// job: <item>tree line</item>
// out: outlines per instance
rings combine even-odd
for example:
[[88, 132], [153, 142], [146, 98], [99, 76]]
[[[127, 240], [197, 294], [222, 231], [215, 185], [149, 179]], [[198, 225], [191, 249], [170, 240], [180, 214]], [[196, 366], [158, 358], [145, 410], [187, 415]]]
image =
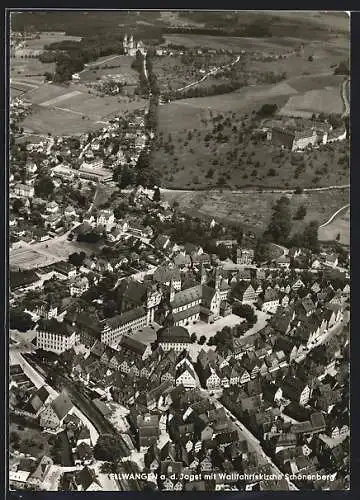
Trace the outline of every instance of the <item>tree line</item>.
[[293, 217], [290, 205], [290, 199], [283, 195], [274, 205], [272, 211], [272, 215], [269, 224], [257, 246], [257, 255], [259, 259], [267, 260], [266, 249], [266, 242], [273, 242], [281, 245], [307, 248], [314, 252], [319, 252], [318, 232], [319, 224], [317, 221], [311, 221], [305, 226], [303, 230], [291, 236], [293, 228], [291, 219], [300, 220], [306, 215], [306, 210], [304, 206], [300, 206]]
[[164, 100], [174, 100], [191, 98], [196, 97], [204, 97], [223, 94], [230, 93], [241, 88], [245, 87], [247, 83], [245, 80], [231, 80], [233, 81], [210, 85], [205, 87], [203, 86], [196, 86], [190, 87], [181, 91], [176, 90], [168, 92], [164, 94]]

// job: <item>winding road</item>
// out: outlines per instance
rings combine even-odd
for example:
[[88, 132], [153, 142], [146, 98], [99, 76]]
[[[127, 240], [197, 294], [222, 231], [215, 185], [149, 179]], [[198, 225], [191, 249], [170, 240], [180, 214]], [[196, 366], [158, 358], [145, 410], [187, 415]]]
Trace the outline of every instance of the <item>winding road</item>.
[[179, 92], [187, 89], [196, 85], [200, 83], [210, 76], [215, 74], [219, 71], [230, 67], [239, 62], [240, 58], [240, 56], [238, 56], [232, 63], [222, 66], [214, 68], [207, 73], [200, 79], [199, 80], [186, 85], [183, 87], [174, 90], [174, 92]]
[[341, 95], [343, 102], [345, 110], [342, 116], [344, 117], [349, 115], [350, 113], [350, 105], [347, 93], [347, 86], [350, 86], [350, 80], [346, 79], [342, 82], [341, 91]]
[[320, 228], [324, 227], [328, 225], [337, 217], [339, 213], [346, 209], [350, 207], [350, 204], [347, 204], [345, 205], [339, 209], [330, 217], [328, 221], [318, 227]]

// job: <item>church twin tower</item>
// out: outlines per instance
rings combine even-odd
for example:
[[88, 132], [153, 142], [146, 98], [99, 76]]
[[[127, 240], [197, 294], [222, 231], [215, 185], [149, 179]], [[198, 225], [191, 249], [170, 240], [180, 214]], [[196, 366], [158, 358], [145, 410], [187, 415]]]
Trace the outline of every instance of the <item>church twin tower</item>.
[[136, 56], [137, 51], [139, 51], [144, 55], [146, 55], [146, 50], [142, 41], [135, 42], [132, 33], [129, 38], [127, 34], [126, 33], [123, 40], [123, 44], [124, 54], [134, 57], [135, 56]]

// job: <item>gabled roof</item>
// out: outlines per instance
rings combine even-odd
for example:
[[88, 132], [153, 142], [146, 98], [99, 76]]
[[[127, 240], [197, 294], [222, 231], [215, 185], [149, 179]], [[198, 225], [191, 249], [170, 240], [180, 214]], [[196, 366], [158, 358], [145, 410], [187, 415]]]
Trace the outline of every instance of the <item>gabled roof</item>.
[[132, 338], [128, 336], [124, 335], [121, 340], [120, 344], [121, 348], [135, 353], [141, 355], [143, 355], [145, 351], [147, 346], [143, 343]]
[[10, 271], [10, 283], [11, 289], [14, 289], [30, 285], [40, 280], [39, 279], [39, 278], [35, 271], [31, 270], [25, 270], [23, 271]]
[[190, 303], [199, 300], [211, 300], [215, 293], [215, 290], [205, 285], [197, 285], [190, 288], [181, 291], [176, 293], [174, 299], [171, 303], [172, 308], [176, 308]]
[[158, 267], [155, 271], [153, 275], [154, 280], [160, 283], [165, 283], [173, 281], [180, 281], [181, 279], [180, 273], [178, 268], [174, 266], [172, 267], [168, 265], [163, 265]]
[[130, 281], [130, 282], [127, 287], [123, 294], [124, 298], [125, 298], [131, 301], [140, 305], [146, 300], [147, 292], [147, 286], [137, 281]]
[[62, 420], [69, 412], [73, 407], [74, 406], [68, 395], [63, 392], [57, 397], [57, 398], [52, 401], [51, 406], [59, 420]]
[[146, 311], [142, 306], [137, 308], [133, 309], [116, 316], [103, 320], [102, 324], [105, 328], [114, 329], [136, 320], [146, 315]]
[[38, 411], [43, 405], [49, 396], [49, 393], [45, 387], [46, 386], [42, 386], [36, 391], [35, 391], [31, 397], [29, 402], [35, 411]]
[[68, 337], [74, 334], [75, 330], [76, 329], [67, 323], [58, 321], [54, 318], [48, 319], [43, 319], [43, 318], [38, 321], [38, 327], [39, 331], [43, 331], [51, 333], [58, 335], [66, 336]]

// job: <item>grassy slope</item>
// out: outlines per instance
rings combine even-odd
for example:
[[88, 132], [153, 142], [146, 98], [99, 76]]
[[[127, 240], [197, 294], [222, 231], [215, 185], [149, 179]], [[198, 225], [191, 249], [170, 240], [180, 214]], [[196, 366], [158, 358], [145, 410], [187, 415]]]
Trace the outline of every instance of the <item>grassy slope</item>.
[[[238, 128], [241, 115], [257, 110], [264, 103], [276, 104], [284, 115], [307, 116], [313, 112], [342, 112], [340, 89], [342, 77], [333, 75], [333, 67], [348, 56], [349, 42], [346, 36], [336, 36], [331, 33], [326, 41], [306, 40], [303, 58], [292, 55], [286, 59], [265, 62], [246, 56], [245, 68], [254, 74], [270, 71], [277, 73], [286, 72], [288, 79], [274, 85], [258, 85], [244, 88], [232, 93], [216, 96], [180, 100], [160, 107], [160, 130], [165, 134], [171, 133], [174, 153], [170, 153], [162, 146], [154, 150], [152, 160], [154, 167], [164, 173], [163, 185], [167, 187], [190, 188], [211, 187], [216, 185], [219, 176], [226, 176], [226, 187], [234, 188], [248, 185], [290, 187], [312, 187], [317, 176], [317, 186], [322, 186], [348, 183], [348, 169], [338, 164], [339, 157], [343, 155], [348, 145], [336, 145], [326, 152], [316, 153], [308, 158], [306, 172], [297, 179], [293, 179], [295, 168], [289, 164], [287, 152], [279, 165], [273, 162], [275, 152], [265, 144], [256, 146], [238, 144], [238, 134], [227, 129], [228, 141], [222, 145], [210, 140], [210, 147], [205, 147], [204, 138], [212, 127], [203, 121], [209, 119], [210, 111], [224, 114], [234, 112], [238, 115], [232, 119]], [[242, 47], [244, 43], [249, 50], [273, 50], [275, 46], [282, 53], [291, 47], [298, 46], [301, 39], [272, 37], [272, 46], [265, 46], [267, 40], [180, 34], [170, 36], [180, 44], [181, 40], [188, 44], [211, 43]], [[302, 22], [307, 19], [315, 25], [324, 25], [337, 18], [337, 28], [346, 26], [347, 20], [342, 16], [320, 16], [310, 13], [298, 13]], [[215, 174], [212, 180], [204, 178], [210, 167], [215, 169]], [[176, 69], [169, 67], [169, 78], [176, 82]], [[292, 22], [297, 16], [281, 13], [280, 17]], [[268, 177], [269, 168], [276, 168], [276, 177]], [[194, 139], [187, 142], [186, 137], [189, 130], [193, 131]], [[254, 174], [254, 165], [260, 163]], [[308, 60], [309, 55], [313, 55], [313, 61]], [[228, 156], [236, 150], [236, 155]]]
[[[169, 202], [177, 201], [181, 210], [196, 215], [214, 217], [218, 220], [229, 221], [243, 224], [255, 231], [263, 231], [267, 225], [271, 216], [271, 208], [276, 200], [280, 198], [281, 194], [263, 192], [258, 194], [248, 193], [234, 194], [225, 191], [221, 192], [177, 193], [165, 193], [161, 196]], [[293, 221], [293, 232], [301, 230], [305, 223], [316, 220], [321, 224], [327, 221], [336, 210], [348, 203], [349, 195], [349, 190], [336, 190], [325, 192], [315, 192], [299, 195], [290, 195], [292, 212], [294, 214], [300, 205], [304, 205], [308, 211], [304, 221]]]
[[[305, 170], [295, 179], [297, 164], [291, 162], [291, 153], [286, 150], [282, 152], [276, 147], [264, 140], [253, 141], [248, 130], [251, 126], [249, 115], [246, 119], [244, 112], [254, 108], [258, 109], [264, 101], [259, 99], [254, 107], [254, 99], [249, 99], [246, 106], [246, 99], [237, 99], [235, 94], [205, 98], [207, 105], [211, 102], [223, 109], [236, 109], [236, 105], [243, 107], [241, 111], [221, 113], [225, 120], [229, 116], [231, 126], [224, 126], [223, 133], [226, 142], [216, 141], [217, 134], [213, 132], [213, 124], [210, 111], [206, 106], [198, 107], [191, 101], [199, 101], [203, 98], [181, 101], [160, 107], [160, 123], [163, 140], [155, 146], [151, 159], [153, 166], [163, 174], [163, 187], [196, 189], [210, 188], [218, 185], [219, 178], [223, 177], [227, 188], [239, 188], [252, 185], [254, 186], [292, 188], [299, 187], [315, 187], [347, 184], [349, 180], [348, 164], [339, 164], [339, 159], [347, 153], [348, 147], [347, 142], [337, 143], [301, 156], [305, 164]], [[284, 96], [279, 96], [272, 99], [280, 106]], [[209, 170], [213, 170], [213, 177], [207, 177]], [[270, 169], [274, 169], [275, 175], [269, 176]], [[172, 153], [167, 144], [172, 144], [174, 148]], [[212, 134], [208, 142], [206, 140], [208, 133]], [[171, 133], [171, 142], [167, 143]], [[220, 114], [214, 112], [213, 117]], [[189, 130], [193, 136], [189, 138]]]
[[348, 245], [350, 244], [350, 212], [349, 208], [339, 213], [339, 214], [331, 223], [324, 227], [319, 229], [319, 237], [320, 241], [328, 241], [335, 240], [338, 234], [340, 234], [340, 238], [339, 241], [341, 244]]

